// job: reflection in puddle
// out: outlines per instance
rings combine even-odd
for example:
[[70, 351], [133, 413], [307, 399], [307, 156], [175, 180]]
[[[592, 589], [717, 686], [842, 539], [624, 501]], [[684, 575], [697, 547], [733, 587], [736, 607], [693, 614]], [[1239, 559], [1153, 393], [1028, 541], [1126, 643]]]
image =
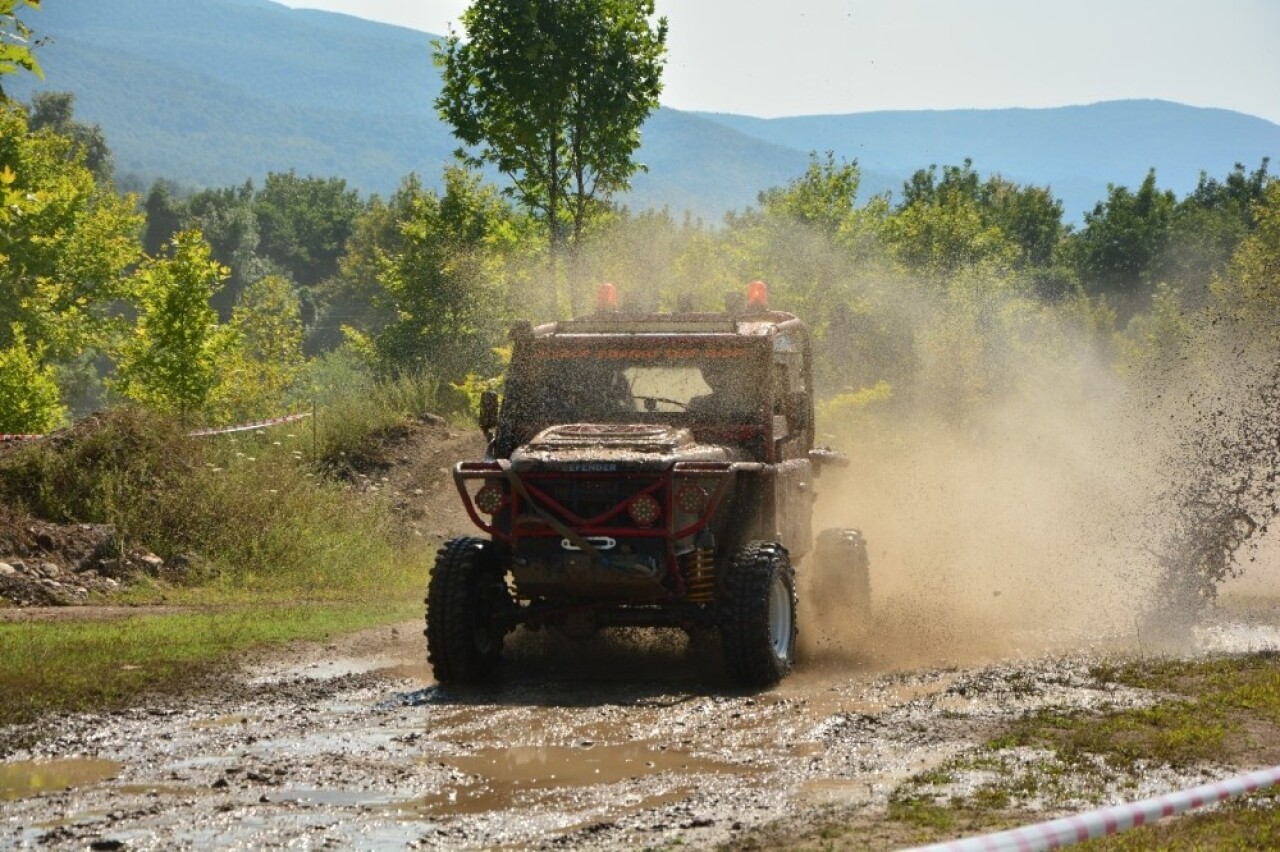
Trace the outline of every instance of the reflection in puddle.
[[572, 802], [583, 788], [643, 778], [666, 772], [678, 772], [683, 776], [694, 774], [743, 774], [751, 771], [748, 767], [728, 762], [697, 758], [685, 752], [657, 749], [642, 742], [617, 746], [549, 747], [519, 747], [486, 749], [472, 755], [449, 758], [448, 764], [467, 775], [479, 777], [407, 804], [414, 813], [423, 815], [470, 814], [500, 810], [516, 805]]
[[104, 781], [116, 775], [123, 766], [120, 762], [96, 759], [56, 759], [17, 762], [0, 764], [0, 801], [10, 801], [74, 787], [79, 787]]
[[392, 794], [383, 792], [328, 789], [314, 789], [290, 788], [272, 792], [264, 797], [272, 802], [288, 802], [300, 804], [325, 806], [370, 808], [388, 805], [396, 800]]
[[241, 714], [230, 714], [211, 718], [194, 720], [191, 724], [192, 730], [213, 730], [232, 727], [237, 725], [248, 724], [252, 721], [257, 722], [256, 718], [252, 719]]
[[845, 805], [871, 800], [874, 795], [874, 785], [870, 778], [849, 779], [819, 778], [803, 782], [798, 791], [801, 797], [823, 804], [840, 804]]

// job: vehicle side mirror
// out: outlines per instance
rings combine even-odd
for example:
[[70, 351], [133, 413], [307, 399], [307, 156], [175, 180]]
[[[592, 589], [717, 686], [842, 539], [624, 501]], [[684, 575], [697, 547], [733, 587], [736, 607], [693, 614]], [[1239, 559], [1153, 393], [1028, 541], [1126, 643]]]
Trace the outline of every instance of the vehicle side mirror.
[[478, 422], [481, 428], [485, 433], [489, 433], [497, 426], [499, 411], [499, 398], [496, 392], [489, 390], [484, 390], [480, 397]]

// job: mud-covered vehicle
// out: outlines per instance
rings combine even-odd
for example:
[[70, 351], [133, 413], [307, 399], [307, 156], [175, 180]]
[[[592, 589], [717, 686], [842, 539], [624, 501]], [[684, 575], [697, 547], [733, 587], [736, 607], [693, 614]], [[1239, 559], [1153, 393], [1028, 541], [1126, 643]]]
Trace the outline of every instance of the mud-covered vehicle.
[[[465, 508], [486, 537], [456, 538], [441, 547], [429, 581], [426, 624], [428, 656], [438, 682], [473, 683], [489, 674], [500, 659], [505, 635], [518, 626], [556, 628], [572, 636], [586, 636], [605, 626], [653, 626], [719, 633], [728, 675], [738, 685], [761, 688], [778, 682], [793, 666], [797, 629], [796, 561], [815, 549], [811, 525], [815, 477], [822, 465], [844, 461], [831, 450], [815, 449], [810, 334], [794, 315], [767, 309], [765, 286], [755, 282], [739, 309], [720, 313], [634, 314], [613, 310], [614, 292], [604, 284], [600, 310], [588, 317], [533, 327], [527, 323], [515, 325], [504, 400], [490, 393], [482, 399], [481, 424], [491, 439], [487, 459], [458, 463], [453, 474]], [[866, 585], [866, 548], [855, 531], [829, 531], [819, 536], [818, 556], [851, 578], [854, 591]]]

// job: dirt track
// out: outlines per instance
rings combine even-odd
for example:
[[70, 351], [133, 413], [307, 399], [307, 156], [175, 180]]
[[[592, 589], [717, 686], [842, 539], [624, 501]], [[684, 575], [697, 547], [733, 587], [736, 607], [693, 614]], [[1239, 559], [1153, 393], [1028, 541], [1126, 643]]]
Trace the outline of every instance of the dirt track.
[[[215, 690], [190, 698], [171, 696], [125, 713], [57, 719], [35, 752], [7, 753], [0, 767], [0, 848], [329, 848], [592, 848], [742, 845], [772, 846], [831, 817], [859, 827], [858, 839], [870, 848], [893, 848], [917, 839], [911, 827], [884, 819], [890, 795], [903, 781], [983, 742], [1005, 722], [1034, 707], [1128, 706], [1153, 700], [1142, 692], [1099, 686], [1088, 669], [1106, 655], [1135, 652], [1131, 637], [1102, 636], [1088, 623], [1050, 635], [1042, 627], [980, 631], [972, 621], [948, 622], [922, 610], [920, 599], [880, 595], [876, 625], [863, 636], [830, 635], [801, 619], [806, 658], [781, 688], [759, 695], [734, 694], [723, 682], [715, 647], [690, 649], [683, 634], [613, 635], [584, 645], [543, 633], [518, 639], [499, 680], [482, 691], [446, 691], [431, 683], [418, 621], [344, 637], [337, 644], [300, 646], [251, 666]], [[411, 529], [434, 539], [466, 529], [445, 471], [447, 461], [475, 451], [476, 437], [423, 426], [386, 450], [386, 466], [352, 476], [359, 489], [389, 493]], [[1193, 636], [1192, 649], [1251, 650], [1280, 647], [1280, 612], [1271, 604], [1246, 617], [1223, 615]], [[1206, 776], [1194, 769], [1181, 774], [1157, 770], [1103, 793], [1104, 800], [1120, 801], [1200, 782]], [[1029, 820], [1085, 806], [1083, 794], [1024, 806]], [[1251, 593], [1275, 593], [1271, 580]]]
[[[300, 647], [249, 669], [214, 699], [193, 704], [176, 697], [124, 714], [60, 719], [61, 735], [0, 768], [0, 800], [5, 800], [0, 845], [74, 849], [102, 840], [100, 848], [253, 847], [300, 845], [335, 848], [664, 846], [679, 842], [702, 847], [741, 840], [769, 822], [808, 823], [836, 809], [846, 821], [865, 822], [869, 845], [888, 848], [911, 840], [910, 829], [882, 821], [888, 796], [899, 782], [974, 745], [1004, 720], [1033, 707], [1119, 705], [1149, 700], [1140, 693], [1099, 688], [1086, 672], [1096, 654], [1039, 655], [1017, 662], [880, 671], [873, 659], [812, 658], [777, 690], [751, 697], [727, 692], [712, 656], [689, 652], [683, 639], [642, 643], [626, 637], [583, 645], [541, 636], [518, 644], [501, 680], [483, 691], [453, 692], [435, 687], [424, 665], [420, 624], [413, 622], [349, 636], [336, 645]], [[1243, 625], [1229, 619], [1198, 634], [1202, 647], [1276, 647], [1278, 633], [1266, 624]], [[1199, 774], [1152, 773], [1120, 798], [1201, 780]]]

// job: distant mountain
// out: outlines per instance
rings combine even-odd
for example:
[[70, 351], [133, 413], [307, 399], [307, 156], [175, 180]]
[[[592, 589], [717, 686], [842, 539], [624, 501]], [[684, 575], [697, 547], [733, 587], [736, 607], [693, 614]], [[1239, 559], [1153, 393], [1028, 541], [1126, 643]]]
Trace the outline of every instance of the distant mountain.
[[[457, 143], [431, 107], [441, 85], [429, 58], [432, 35], [325, 12], [294, 10], [266, 0], [57, 0], [26, 16], [39, 35], [52, 38], [39, 54], [48, 78], [42, 83], [26, 75], [6, 81], [6, 90], [23, 99], [37, 89], [75, 92], [77, 117], [103, 126], [121, 174], [169, 178], [193, 186], [225, 186], [279, 171], [342, 177], [365, 192], [389, 193], [410, 170], [435, 182]], [[759, 190], [783, 183], [803, 172], [809, 151], [832, 151], [863, 166], [862, 197], [896, 189], [917, 168], [972, 159], [977, 170], [1054, 188], [1073, 221], [1104, 196], [1108, 182], [1136, 186], [1154, 165], [1161, 185], [1185, 194], [1203, 170], [1221, 177], [1238, 161], [1253, 169], [1265, 155], [1280, 159], [1280, 125], [1237, 113], [1152, 101], [1125, 101], [1059, 109], [874, 113], [770, 119], [661, 109], [646, 123], [639, 159], [649, 167], [625, 202], [634, 208], [666, 206], [716, 220], [726, 211], [754, 204]]]
[[1194, 187], [1202, 170], [1220, 178], [1238, 162], [1255, 169], [1263, 158], [1280, 156], [1280, 126], [1262, 119], [1221, 109], [1204, 109], [1158, 100], [1126, 100], [1063, 108], [935, 111], [891, 111], [841, 115], [763, 119], [721, 114], [701, 114], [709, 119], [762, 140], [801, 150], [832, 150], [874, 172], [906, 175], [927, 164], [959, 164], [969, 157], [980, 172], [998, 172], [1013, 180], [1052, 186], [1073, 218], [1105, 197], [1108, 182], [1136, 188], [1153, 166], [1161, 186], [1185, 193]]

